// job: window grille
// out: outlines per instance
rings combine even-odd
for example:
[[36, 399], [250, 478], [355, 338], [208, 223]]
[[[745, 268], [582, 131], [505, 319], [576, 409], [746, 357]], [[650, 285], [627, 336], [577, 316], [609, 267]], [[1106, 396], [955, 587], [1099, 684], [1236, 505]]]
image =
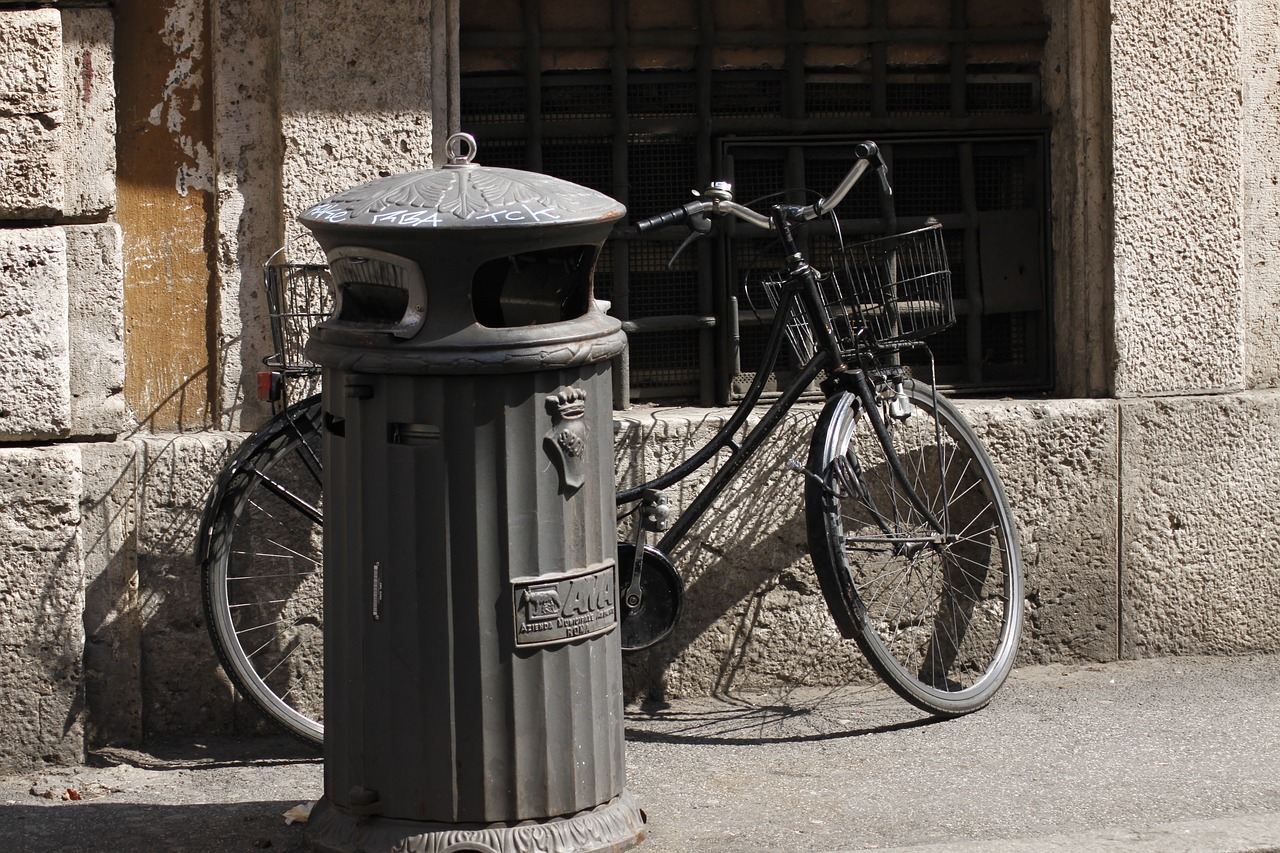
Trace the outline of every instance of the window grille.
[[[958, 323], [931, 341], [943, 382], [956, 390], [1040, 389], [1050, 386], [1050, 290], [1047, 271], [1047, 115], [1041, 99], [1040, 65], [1048, 27], [1038, 0], [918, 0], [909, 6], [887, 0], [784, 0], [748, 5], [699, 0], [614, 0], [600, 5], [558, 0], [471, 0], [461, 6], [461, 126], [478, 136], [482, 163], [548, 172], [609, 194], [627, 204], [633, 220], [672, 208], [712, 179], [729, 178], [742, 202], [785, 187], [829, 190], [849, 166], [849, 142], [876, 138], [890, 161], [902, 228], [936, 216], [943, 224], [958, 303]], [[628, 326], [630, 354], [624, 393], [632, 401], [727, 401], [758, 369], [769, 314], [762, 296], [740, 288], [776, 260], [759, 241], [699, 242], [666, 267], [678, 242], [665, 235], [639, 237], [620, 228], [597, 264], [596, 292]], [[837, 211], [846, 237], [873, 232], [878, 209], [872, 182], [866, 182]], [[835, 245], [834, 228], [816, 229], [809, 250], [816, 263]]]

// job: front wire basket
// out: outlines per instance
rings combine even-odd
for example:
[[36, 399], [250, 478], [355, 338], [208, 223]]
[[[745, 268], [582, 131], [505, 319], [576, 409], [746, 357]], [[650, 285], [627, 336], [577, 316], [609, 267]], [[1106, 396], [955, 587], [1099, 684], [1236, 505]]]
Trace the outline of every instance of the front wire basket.
[[924, 338], [949, 328], [956, 322], [949, 269], [940, 223], [904, 233], [870, 240], [837, 250], [831, 257], [831, 272], [821, 280], [825, 283], [823, 295], [839, 338], [843, 326], [855, 330], [853, 349], [866, 348], [892, 350], [912, 346]]
[[[901, 234], [873, 239], [836, 250], [831, 256], [831, 272], [817, 274], [818, 290], [842, 355], [851, 357], [863, 352], [904, 349], [955, 324], [955, 315], [951, 292], [951, 275], [939, 224]], [[804, 310], [798, 306], [787, 321], [786, 336], [800, 364], [808, 360], [815, 352], [819, 341]], [[775, 277], [760, 282], [772, 308], [779, 308], [786, 279]]]
[[333, 292], [328, 267], [323, 264], [292, 264], [275, 262], [281, 251], [277, 251], [263, 267], [274, 353], [263, 360], [271, 371], [289, 376], [311, 375], [318, 372], [319, 367], [304, 356], [304, 348], [312, 328], [330, 316], [333, 310]]

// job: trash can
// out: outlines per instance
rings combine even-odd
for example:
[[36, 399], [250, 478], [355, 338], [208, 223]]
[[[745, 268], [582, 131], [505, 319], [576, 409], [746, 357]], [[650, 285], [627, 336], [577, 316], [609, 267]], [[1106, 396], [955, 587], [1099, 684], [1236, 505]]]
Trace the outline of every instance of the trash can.
[[313, 206], [300, 217], [326, 251], [336, 292], [334, 315], [312, 332], [306, 354], [323, 367], [324, 485], [325, 793], [308, 823], [312, 849], [331, 851], [622, 851], [641, 843], [645, 818], [625, 788], [624, 733], [612, 460], [611, 360], [626, 346], [618, 321], [605, 315], [593, 295], [593, 270], [603, 240], [626, 209], [606, 195], [548, 176], [475, 164], [475, 140], [464, 134], [450, 138], [447, 166], [363, 184]]

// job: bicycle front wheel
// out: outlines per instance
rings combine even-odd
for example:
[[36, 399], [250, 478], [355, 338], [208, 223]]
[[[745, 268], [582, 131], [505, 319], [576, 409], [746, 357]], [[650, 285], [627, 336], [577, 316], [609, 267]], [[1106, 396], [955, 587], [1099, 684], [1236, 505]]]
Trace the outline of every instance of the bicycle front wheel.
[[224, 670], [243, 695], [286, 731], [315, 746], [323, 742], [323, 656], [321, 407], [318, 395], [291, 406], [250, 437], [223, 472], [205, 514], [206, 536], [202, 549], [203, 591], [207, 625]]
[[[810, 549], [825, 598], [842, 633], [856, 641], [876, 672], [907, 701], [933, 714], [965, 714], [987, 705], [1013, 667], [1022, 621], [1022, 569], [1016, 529], [1000, 480], [979, 440], [957, 409], [930, 386], [906, 379], [904, 389], [909, 406], [882, 399], [880, 410], [905, 476], [895, 475], [857, 395], [845, 391], [828, 401], [814, 434], [809, 460], [806, 511]], [[920, 509], [924, 507], [937, 523], [937, 528]]]

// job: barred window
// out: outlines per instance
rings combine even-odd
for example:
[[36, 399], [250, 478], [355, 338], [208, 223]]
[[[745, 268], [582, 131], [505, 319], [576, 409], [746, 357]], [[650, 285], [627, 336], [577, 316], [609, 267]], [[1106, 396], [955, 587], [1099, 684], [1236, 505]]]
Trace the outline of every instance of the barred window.
[[[1050, 284], [1048, 272], [1048, 117], [1041, 96], [1041, 64], [1048, 27], [1035, 0], [838, 0], [764, 0], [749, 4], [626, 0], [594, 5], [557, 0], [469, 0], [461, 9], [461, 121], [480, 141], [480, 162], [546, 172], [610, 194], [627, 205], [632, 221], [677, 206], [712, 179], [729, 179], [744, 203], [790, 188], [828, 192], [850, 166], [852, 143], [874, 138], [886, 153], [903, 230], [935, 217], [943, 225], [957, 304], [958, 324], [931, 341], [941, 383], [955, 390], [1026, 390], [1050, 387]], [[619, 229], [597, 267], [596, 292], [627, 325], [631, 352], [623, 392], [631, 401], [727, 402], [758, 370], [769, 314], [751, 288], [778, 260], [762, 240], [700, 241], [667, 266], [680, 240], [669, 233], [640, 237]], [[868, 181], [837, 210], [845, 240], [877, 230], [875, 187]], [[809, 256], [817, 264], [835, 243], [835, 227], [811, 228]]]

